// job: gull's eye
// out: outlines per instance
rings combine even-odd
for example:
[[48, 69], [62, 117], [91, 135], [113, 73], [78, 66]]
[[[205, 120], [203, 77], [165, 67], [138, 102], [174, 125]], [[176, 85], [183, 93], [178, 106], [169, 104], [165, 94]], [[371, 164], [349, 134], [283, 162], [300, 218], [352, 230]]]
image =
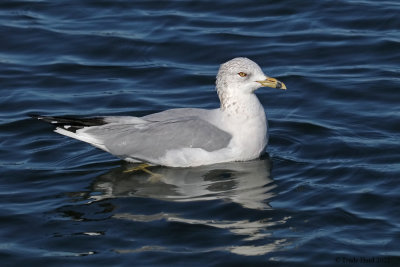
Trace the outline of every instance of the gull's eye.
[[237, 74], [241, 77], [245, 77], [248, 75], [246, 74], [248, 73], [240, 72]]

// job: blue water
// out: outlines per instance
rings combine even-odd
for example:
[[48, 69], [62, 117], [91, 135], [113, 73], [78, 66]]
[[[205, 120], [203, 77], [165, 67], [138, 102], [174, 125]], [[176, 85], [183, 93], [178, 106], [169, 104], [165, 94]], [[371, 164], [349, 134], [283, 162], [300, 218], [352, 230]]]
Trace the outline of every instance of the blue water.
[[[158, 266], [400, 266], [400, 30], [400, 3], [396, 1], [327, 1], [127, 1], [18, 0], [0, 2], [0, 261], [2, 266]], [[155, 167], [150, 170], [163, 176], [161, 181], [152, 181], [144, 172], [124, 173], [130, 165], [84, 143], [53, 133], [51, 125], [29, 118], [28, 114], [95, 116], [102, 115], [142, 115], [177, 107], [216, 108], [219, 104], [214, 85], [219, 64], [238, 56], [246, 56], [257, 62], [267, 74], [286, 83], [287, 92], [265, 88], [257, 92], [269, 118], [270, 140], [266, 155], [259, 160], [186, 169]]]

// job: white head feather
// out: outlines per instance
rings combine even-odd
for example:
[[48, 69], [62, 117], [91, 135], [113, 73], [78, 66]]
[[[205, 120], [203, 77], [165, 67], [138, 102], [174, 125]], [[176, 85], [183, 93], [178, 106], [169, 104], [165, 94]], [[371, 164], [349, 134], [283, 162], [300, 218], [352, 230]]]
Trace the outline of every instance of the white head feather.
[[254, 91], [262, 86], [258, 81], [265, 80], [267, 77], [256, 63], [249, 59], [242, 57], [238, 57], [240, 58], [235, 58], [221, 65], [217, 75], [216, 84], [216, 88], [221, 104], [221, 108], [224, 109], [233, 101], [237, 98], [244, 95], [249, 94], [253, 94]]

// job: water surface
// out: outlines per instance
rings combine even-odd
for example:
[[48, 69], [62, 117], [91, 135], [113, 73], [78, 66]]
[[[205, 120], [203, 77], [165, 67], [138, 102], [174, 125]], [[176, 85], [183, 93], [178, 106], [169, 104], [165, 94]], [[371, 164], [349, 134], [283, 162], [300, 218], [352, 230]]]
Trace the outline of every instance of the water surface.
[[[116, 266], [144, 266], [275, 265], [280, 266], [345, 265], [396, 266], [400, 265], [400, 196], [399, 192], [400, 110], [398, 90], [400, 86], [400, 4], [396, 1], [179, 1], [19, 1], [0, 2], [0, 178], [0, 258], [3, 266]], [[219, 104], [214, 85], [219, 64], [238, 56], [246, 56], [257, 62], [267, 74], [284, 81], [288, 88], [286, 92], [270, 89], [259, 90], [257, 94], [266, 109], [270, 128], [270, 140], [265, 157], [249, 162], [221, 164], [196, 168], [180, 169], [153, 167], [152, 172], [162, 175], [157, 179], [144, 172], [126, 173], [130, 165], [86, 144], [53, 133], [51, 126], [29, 118], [28, 114], [97, 116], [102, 115], [142, 115], [177, 107], [217, 108]]]

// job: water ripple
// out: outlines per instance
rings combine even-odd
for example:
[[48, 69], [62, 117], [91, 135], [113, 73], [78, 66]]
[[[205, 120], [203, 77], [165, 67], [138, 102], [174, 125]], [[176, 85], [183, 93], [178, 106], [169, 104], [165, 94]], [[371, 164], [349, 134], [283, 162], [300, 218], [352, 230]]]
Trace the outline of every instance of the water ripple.
[[[399, 222], [398, 199], [400, 109], [398, 104], [400, 39], [398, 17], [400, 6], [396, 1], [306, 1], [301, 4], [293, 0], [265, 3], [258, 1], [98, 1], [37, 1], [19, 0], [0, 3], [0, 75], [0, 164], [1, 168], [0, 207], [0, 259], [7, 265], [77, 265], [146, 265], [279, 265], [334, 265], [343, 259], [373, 257], [394, 266], [398, 265]], [[129, 165], [88, 145], [54, 134], [51, 127], [28, 118], [29, 113], [56, 115], [127, 115], [140, 116], [175, 107], [217, 108], [219, 103], [214, 84], [219, 64], [236, 56], [247, 56], [258, 62], [266, 73], [285, 82], [289, 90], [285, 92], [269, 89], [258, 90], [257, 95], [265, 107], [269, 120], [270, 138], [266, 156], [256, 161], [191, 169], [151, 168], [164, 179], [154, 180], [145, 173], [124, 173]]]

